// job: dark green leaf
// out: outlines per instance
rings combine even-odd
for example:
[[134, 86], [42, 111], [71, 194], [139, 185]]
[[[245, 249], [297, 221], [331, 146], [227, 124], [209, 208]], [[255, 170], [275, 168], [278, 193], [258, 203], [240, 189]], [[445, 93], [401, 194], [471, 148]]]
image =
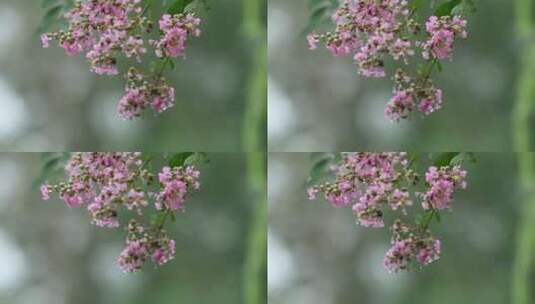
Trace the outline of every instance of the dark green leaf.
[[167, 215], [167, 213], [165, 212], [161, 212], [155, 217], [153, 221], [153, 225], [157, 227], [162, 227], [164, 225]]
[[194, 154], [193, 152], [185, 152], [181, 153], [176, 153], [172, 155], [169, 159], [168, 164], [171, 167], [179, 167], [184, 166], [185, 163], [188, 158]]
[[452, 15], [466, 15], [475, 13], [477, 10], [475, 4], [473, 0], [464, 0], [452, 10]]
[[184, 161], [184, 165], [200, 165], [205, 164], [209, 162], [209, 160], [206, 154], [207, 153], [200, 152], [196, 152], [191, 155]]
[[446, 152], [444, 153], [439, 153], [433, 160], [433, 165], [437, 167], [448, 166], [449, 166], [451, 162], [454, 158], [460, 154], [459, 152]]
[[184, 12], [187, 6], [193, 2], [195, 0], [175, 0], [175, 1], [171, 3], [170, 7], [169, 7], [167, 12], [172, 15], [176, 14], [180, 14]]
[[195, 0], [185, 7], [184, 11], [187, 12], [197, 11], [198, 10], [202, 8], [203, 9], [207, 11], [211, 9], [206, 0]]
[[432, 210], [429, 210], [421, 217], [421, 221], [417, 223], [420, 228], [425, 229], [427, 229], [429, 225], [435, 216], [436, 212]]
[[438, 72], [442, 72], [443, 68], [442, 64], [438, 61], [436, 61], [436, 64]]
[[450, 165], [456, 166], [454, 165], [461, 165], [468, 162], [470, 163], [474, 163], [477, 161], [474, 153], [470, 152], [465, 152], [467, 153], [461, 153], [459, 154], [450, 161]]
[[61, 12], [64, 6], [60, 4], [48, 10], [43, 19], [39, 28], [39, 32], [41, 33], [46, 31], [53, 25], [55, 21], [57, 21], [58, 17]]
[[310, 16], [307, 25], [304, 30], [302, 34], [307, 34], [309, 33], [318, 27], [324, 22], [329, 20], [329, 17], [332, 12], [338, 5], [337, 0], [309, 0], [309, 6]]
[[409, 6], [410, 10], [413, 11], [417, 11], [426, 1], [427, 0], [414, 0]]
[[446, 2], [445, 2], [438, 6], [436, 10], [435, 11], [434, 15], [439, 17], [443, 16], [452, 15], [452, 12], [454, 8], [462, 2], [462, 0], [451, 0]]
[[418, 214], [415, 221], [417, 226], [424, 227], [422, 226], [427, 226], [434, 216], [434, 212], [430, 211], [428, 211], [422, 214]]
[[310, 185], [315, 183], [320, 180], [322, 176], [328, 172], [329, 167], [332, 162], [333, 158], [331, 157], [324, 157], [324, 158], [317, 161], [311, 170], [307, 183]]
[[42, 0], [41, 3], [42, 8], [47, 8], [51, 6], [56, 5], [58, 2], [58, 0]]
[[439, 212], [438, 211], [433, 214], [435, 214], [435, 218], [438, 223], [442, 222], [441, 221], [441, 217]]

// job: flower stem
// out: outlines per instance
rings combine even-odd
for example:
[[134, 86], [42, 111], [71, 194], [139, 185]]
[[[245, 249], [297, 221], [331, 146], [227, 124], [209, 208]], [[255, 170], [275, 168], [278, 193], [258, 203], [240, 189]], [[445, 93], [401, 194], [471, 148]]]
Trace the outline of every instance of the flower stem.
[[157, 71], [156, 76], [158, 77], [162, 77], [165, 70], [167, 66], [170, 62], [172, 59], [168, 58], [170, 57], [166, 57], [162, 59], [163, 63], [161, 65], [159, 70]]
[[168, 218], [172, 211], [169, 209], [168, 208], [165, 212], [160, 214], [161, 218], [158, 218], [158, 223], [157, 221], [155, 228], [157, 236], [163, 229]]
[[427, 63], [425, 67], [423, 73], [422, 71], [421, 79], [425, 81], [428, 80], [432, 73], [434, 68], [438, 63], [438, 61], [437, 59], [433, 59]]
[[431, 222], [436, 215], [437, 213], [436, 209], [433, 208], [429, 210], [426, 214], [425, 220], [421, 223], [420, 228], [421, 231], [424, 232], [428, 229]]

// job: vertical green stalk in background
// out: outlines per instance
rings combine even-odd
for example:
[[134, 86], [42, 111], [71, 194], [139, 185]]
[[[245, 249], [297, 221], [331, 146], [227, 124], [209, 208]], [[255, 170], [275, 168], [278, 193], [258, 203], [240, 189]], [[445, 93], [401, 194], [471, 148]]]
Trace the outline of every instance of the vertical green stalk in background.
[[266, 11], [264, 0], [243, 0], [243, 29], [246, 37], [254, 47], [253, 61], [247, 84], [247, 101], [242, 134], [244, 150], [248, 152], [248, 175], [250, 187], [256, 199], [253, 205], [254, 216], [249, 233], [249, 240], [243, 278], [243, 303], [248, 304], [261, 304], [266, 302], [267, 296], [266, 286], [267, 282], [266, 274], [267, 252], [267, 160], [265, 151], [267, 147], [265, 128], [267, 117], [267, 40], [263, 13]]
[[521, 71], [517, 80], [517, 99], [512, 113], [514, 149], [518, 154], [518, 168], [523, 202], [520, 207], [518, 228], [517, 229], [515, 258], [513, 267], [512, 280], [511, 299], [513, 304], [530, 304], [530, 288], [535, 282], [530, 283], [529, 279], [535, 264], [535, 154], [527, 153], [531, 148], [530, 136], [532, 131], [530, 121], [535, 105], [535, 46], [533, 10], [533, 0], [514, 0], [516, 29], [519, 40], [522, 45], [522, 52], [520, 56], [521, 64]]
[[244, 149], [249, 152], [254, 152], [265, 151], [267, 147], [265, 128], [267, 117], [267, 41], [263, 12], [267, 9], [264, 8], [265, 0], [243, 0], [243, 30], [246, 37], [253, 46], [252, 68], [250, 72], [247, 87], [247, 101], [244, 120], [243, 124], [242, 135]]
[[254, 206], [254, 216], [253, 221], [250, 225], [247, 254], [245, 264], [243, 278], [244, 304], [262, 304], [266, 303], [267, 295], [267, 281], [266, 274], [267, 252], [267, 204], [266, 153], [258, 152], [248, 152], [249, 181], [254, 193], [256, 200], [252, 205]]

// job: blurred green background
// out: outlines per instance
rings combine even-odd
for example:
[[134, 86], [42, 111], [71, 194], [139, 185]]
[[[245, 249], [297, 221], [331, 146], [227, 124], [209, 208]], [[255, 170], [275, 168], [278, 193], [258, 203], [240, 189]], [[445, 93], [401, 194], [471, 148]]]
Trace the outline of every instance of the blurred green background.
[[434, 77], [436, 85], [444, 90], [444, 108], [425, 119], [415, 114], [411, 120], [399, 123], [392, 123], [384, 117], [384, 108], [391, 95], [393, 84], [389, 79], [365, 79], [357, 74], [357, 70], [350, 58], [334, 58], [324, 49], [313, 51], [308, 50], [306, 39], [302, 33], [307, 24], [310, 13], [307, 0], [290, 1], [280, 0], [270, 0], [268, 8], [269, 74], [269, 149], [274, 152], [291, 151], [297, 152], [316, 151], [383, 151], [387, 150], [434, 151], [512, 151], [510, 131], [510, 117], [514, 101], [520, 54], [526, 43], [516, 38], [514, 26], [513, 1], [488, 0], [476, 2], [478, 11], [469, 17], [469, 39], [457, 42], [453, 62], [444, 62], [442, 73]]
[[[510, 303], [517, 232], [521, 226], [522, 208], [525, 197], [520, 189], [513, 154], [491, 153], [476, 153], [477, 163], [464, 165], [468, 172], [468, 189], [456, 193], [452, 212], [443, 212], [441, 224], [433, 223], [432, 230], [442, 241], [442, 255], [440, 260], [418, 272], [395, 274], [390, 274], [382, 267], [382, 260], [389, 247], [390, 235], [389, 229], [375, 230], [357, 226], [350, 209], [336, 209], [324, 200], [307, 201], [305, 184], [313, 164], [310, 153], [271, 153], [269, 163], [268, 215], [269, 219], [268, 237], [269, 241], [268, 290], [270, 304], [299, 304], [304, 303], [341, 304], [353, 303], [358, 304], [409, 304], [430, 303], [437, 304], [466, 303], [480, 303], [493, 304]], [[532, 283], [535, 279], [535, 273], [531, 267], [529, 289], [533, 298], [535, 290]], [[531, 231], [531, 238], [535, 237], [535, 231]]]
[[[123, 274], [116, 264], [116, 259], [124, 244], [125, 231], [100, 229], [91, 225], [85, 209], [69, 209], [56, 197], [47, 202], [41, 200], [38, 189], [32, 183], [40, 176], [43, 163], [41, 153], [0, 153], [0, 245], [0, 303], [82, 304], [87, 303], [141, 304], [150, 303], [244, 303], [245, 288], [260, 286], [262, 299], [266, 299], [266, 268], [265, 255], [250, 257], [252, 251], [249, 243], [251, 228], [259, 218], [255, 202], [256, 193], [251, 190], [246, 168], [246, 154], [228, 153], [208, 153], [209, 163], [201, 167], [202, 189], [193, 195], [188, 202], [185, 213], [177, 215], [177, 223], [167, 223], [168, 233], [177, 240], [177, 252], [175, 260], [156, 270], [148, 263], [143, 272], [135, 274]], [[251, 259], [261, 261], [259, 275], [244, 277]], [[266, 303], [248, 301], [252, 304]]]
[[177, 92], [177, 103], [175, 108], [159, 116], [147, 113], [142, 120], [131, 122], [123, 121], [116, 113], [116, 106], [123, 93], [124, 79], [120, 76], [113, 78], [97, 76], [89, 71], [88, 62], [82, 57], [67, 57], [63, 50], [55, 45], [48, 49], [42, 49], [36, 32], [46, 11], [41, 8], [41, 0], [0, 0], [0, 115], [0, 150], [32, 152], [49, 151], [95, 151], [99, 150], [114, 151], [134, 150], [151, 151], [168, 151], [183, 150], [224, 152], [242, 151], [241, 136], [246, 104], [249, 74], [253, 69], [254, 41], [246, 36], [242, 24], [242, 0], [207, 1], [211, 10], [198, 12], [202, 19], [202, 36], [190, 41], [186, 60], [178, 60], [174, 71], [165, 74]]

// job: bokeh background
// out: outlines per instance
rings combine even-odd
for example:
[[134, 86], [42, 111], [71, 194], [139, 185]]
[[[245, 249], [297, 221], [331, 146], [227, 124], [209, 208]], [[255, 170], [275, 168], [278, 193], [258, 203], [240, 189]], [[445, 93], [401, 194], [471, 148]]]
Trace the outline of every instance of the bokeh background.
[[[452, 213], [444, 212], [441, 223], [432, 225], [433, 233], [443, 241], [442, 259], [420, 271], [411, 273], [390, 274], [382, 267], [382, 260], [389, 247], [390, 235], [389, 229], [371, 230], [357, 226], [350, 209], [334, 209], [325, 200], [307, 201], [305, 184], [313, 164], [310, 153], [271, 153], [269, 164], [268, 288], [270, 304], [299, 304], [304, 303], [341, 304], [351, 303], [360, 304], [479, 303], [495, 304], [510, 303], [511, 282], [515, 248], [515, 233], [520, 226], [519, 214], [523, 199], [516, 177], [514, 154], [476, 153], [477, 163], [465, 165], [469, 173], [467, 190], [456, 193]], [[531, 270], [531, 282], [535, 277], [535, 273]], [[535, 291], [530, 285], [531, 294]]]
[[384, 108], [390, 97], [393, 84], [389, 79], [366, 79], [358, 75], [357, 71], [350, 58], [334, 58], [324, 49], [310, 51], [303, 33], [309, 18], [308, 0], [270, 0], [268, 5], [269, 77], [269, 149], [274, 152], [289, 151], [297, 152], [318, 151], [388, 151], [393, 150], [446, 151], [511, 151], [510, 117], [515, 95], [516, 76], [519, 71], [519, 55], [524, 44], [517, 39], [514, 30], [513, 1], [488, 0], [476, 2], [478, 11], [469, 18], [469, 39], [457, 43], [453, 61], [444, 63], [444, 71], [434, 78], [436, 85], [444, 89], [445, 97], [443, 109], [426, 118], [414, 114], [411, 120], [393, 124], [384, 117]]
[[[42, 154], [22, 153], [11, 154], [1, 153], [0, 158], [0, 242], [0, 303], [84, 304], [103, 303], [125, 304], [168, 303], [243, 303], [245, 265], [248, 258], [250, 232], [257, 215], [253, 194], [249, 187], [249, 178], [246, 172], [246, 155], [233, 153], [207, 153], [210, 163], [201, 167], [202, 175], [202, 189], [190, 198], [185, 213], [177, 215], [177, 222], [167, 224], [168, 233], [178, 241], [176, 258], [163, 267], [155, 269], [148, 263], [143, 272], [135, 274], [123, 274], [116, 264], [116, 259], [124, 244], [125, 231], [100, 229], [90, 225], [86, 210], [80, 209], [69, 209], [56, 197], [46, 202], [42, 201], [34, 181], [40, 177], [43, 165]], [[260, 256], [252, 260], [265, 261], [258, 277], [248, 277], [250, 283], [257, 280], [258, 286], [266, 286], [265, 260]]]
[[133, 122], [123, 121], [116, 113], [116, 106], [123, 93], [124, 81], [121, 76], [113, 78], [97, 76], [89, 71], [87, 61], [82, 57], [67, 57], [63, 50], [55, 45], [48, 49], [42, 49], [36, 32], [46, 11], [41, 8], [41, 1], [0, 0], [0, 110], [0, 150], [32, 152], [49, 151], [126, 151], [138, 150], [147, 151], [243, 151], [240, 144], [248, 80], [255, 43], [246, 37], [242, 25], [242, 0], [208, 1], [211, 10], [198, 12], [203, 20], [201, 37], [191, 40], [187, 52], [187, 60], [178, 60], [175, 70], [166, 74], [171, 84], [175, 85], [177, 93], [176, 107], [162, 115], [156, 116], [148, 112], [142, 120]]

